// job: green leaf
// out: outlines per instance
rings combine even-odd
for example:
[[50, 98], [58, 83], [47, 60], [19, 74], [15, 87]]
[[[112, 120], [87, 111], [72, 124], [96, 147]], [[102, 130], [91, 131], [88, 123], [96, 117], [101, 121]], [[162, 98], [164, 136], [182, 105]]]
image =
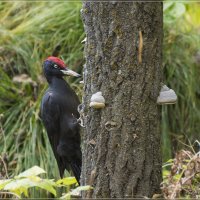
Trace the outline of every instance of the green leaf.
[[177, 175], [173, 176], [174, 180], [178, 181], [178, 179], [179, 181], [182, 176], [181, 174], [175, 174]]
[[15, 178], [27, 177], [32, 176], [36, 176], [43, 173], [46, 173], [43, 169], [37, 166], [35, 166], [21, 173], [17, 176]]
[[71, 194], [72, 193], [68, 193], [66, 194], [59, 198], [61, 199], [70, 200]]
[[4, 180], [0, 180], [0, 190], [2, 190], [5, 186], [6, 185], [13, 180], [11, 179], [6, 179]]
[[77, 183], [77, 179], [76, 181], [75, 177], [67, 177], [62, 179], [61, 179], [56, 182], [57, 185], [66, 185], [67, 186], [72, 185]]
[[56, 191], [53, 186], [55, 186], [55, 182], [52, 181], [54, 180], [43, 179], [39, 182], [34, 184], [36, 185], [35, 186], [39, 187], [40, 188], [44, 189], [51, 193], [55, 196], [57, 195], [56, 192]]
[[87, 186], [80, 186], [75, 189], [75, 190], [79, 191], [83, 191], [92, 189], [94, 188], [89, 185], [85, 185]]
[[162, 173], [164, 178], [170, 175], [170, 171], [168, 170], [162, 170]]
[[26, 197], [28, 195], [28, 191], [27, 190], [31, 187], [38, 187], [42, 189], [44, 189], [51, 193], [55, 196], [56, 196], [56, 190], [52, 187], [56, 185], [54, 181], [53, 180], [43, 179], [39, 178], [41, 177], [34, 176], [36, 177], [32, 176], [31, 177], [19, 179], [16, 179], [12, 181], [6, 185], [5, 184], [4, 190], [8, 190], [13, 192], [19, 195], [21, 195], [23, 192]]
[[9, 183], [5, 185], [4, 190], [13, 190], [11, 191], [17, 190], [21, 187], [26, 187], [26, 188], [34, 186], [34, 184], [27, 178], [23, 178], [25, 179], [15, 179], [13, 180]]
[[174, 159], [170, 159], [165, 163], [170, 163], [174, 162]]
[[64, 199], [69, 200], [71, 196], [71, 195], [75, 195], [76, 196], [80, 194], [80, 191], [83, 191], [92, 189], [94, 188], [88, 185], [84, 186], [80, 186], [70, 192], [69, 191], [66, 195], [65, 193], [64, 196], [63, 196], [59, 199]]
[[7, 184], [5, 185], [4, 190], [8, 190], [20, 196], [21, 196], [22, 192], [23, 194], [24, 192], [25, 196], [28, 196], [28, 188], [34, 186], [32, 183], [33, 182], [28, 181], [30, 180], [26, 178], [26, 179], [13, 180]]

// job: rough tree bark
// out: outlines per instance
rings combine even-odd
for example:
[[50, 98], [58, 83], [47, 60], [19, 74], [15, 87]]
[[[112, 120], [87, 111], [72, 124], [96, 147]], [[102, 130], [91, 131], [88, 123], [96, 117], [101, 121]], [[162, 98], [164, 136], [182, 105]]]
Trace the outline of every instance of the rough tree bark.
[[[87, 40], [85, 46], [85, 50], [86, 64], [84, 70], [84, 96], [83, 100], [85, 107], [84, 113], [85, 117], [85, 130], [83, 134], [83, 157], [82, 184], [89, 184], [94, 186], [94, 191], [86, 193], [86, 197], [100, 198], [145, 197], [143, 196], [151, 197], [155, 193], [159, 193], [161, 179], [161, 157], [160, 134], [160, 107], [156, 105], [156, 100], [159, 94], [162, 77], [162, 60], [163, 14], [161, 2], [154, 3], [134, 2], [83, 2], [82, 14]], [[92, 94], [101, 91], [106, 101], [106, 107], [100, 110], [89, 108], [90, 99]]]

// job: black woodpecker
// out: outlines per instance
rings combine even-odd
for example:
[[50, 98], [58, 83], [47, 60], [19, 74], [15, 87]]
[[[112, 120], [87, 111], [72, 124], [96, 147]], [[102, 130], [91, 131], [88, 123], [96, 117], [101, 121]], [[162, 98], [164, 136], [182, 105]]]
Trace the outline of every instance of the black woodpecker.
[[63, 76], [67, 75], [71, 76], [80, 77], [81, 75], [69, 69], [62, 60], [57, 57], [51, 56], [44, 61], [43, 66], [43, 71], [49, 86], [44, 95], [41, 102], [41, 117], [44, 125], [46, 129], [51, 146], [57, 162], [61, 178], [63, 178], [64, 170], [72, 171], [77, 181], [80, 186], [80, 178], [82, 162], [82, 155], [80, 145], [81, 141], [80, 136], [80, 126], [77, 121], [79, 114], [77, 110], [78, 106], [80, 102], [76, 94], [64, 79]]

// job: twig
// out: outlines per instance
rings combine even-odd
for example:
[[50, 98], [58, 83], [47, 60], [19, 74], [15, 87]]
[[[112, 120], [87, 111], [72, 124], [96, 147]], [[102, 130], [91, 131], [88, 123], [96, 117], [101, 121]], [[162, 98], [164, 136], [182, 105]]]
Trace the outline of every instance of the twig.
[[2, 157], [1, 155], [0, 158], [3, 164], [5, 169], [6, 177], [9, 178], [8, 173], [7, 167], [5, 162], [3, 158]]

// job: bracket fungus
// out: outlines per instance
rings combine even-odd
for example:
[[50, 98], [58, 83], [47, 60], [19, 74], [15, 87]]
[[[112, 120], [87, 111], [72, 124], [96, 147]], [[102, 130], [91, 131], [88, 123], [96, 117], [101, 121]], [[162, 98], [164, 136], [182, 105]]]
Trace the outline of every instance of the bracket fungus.
[[98, 109], [104, 108], [105, 106], [105, 100], [103, 96], [102, 97], [102, 92], [98, 92], [94, 94], [93, 94], [90, 101], [90, 107]]
[[177, 96], [175, 92], [173, 92], [175, 91], [169, 88], [165, 85], [163, 85], [161, 89], [160, 93], [157, 99], [157, 104], [163, 105], [164, 104], [175, 104], [177, 100]]

